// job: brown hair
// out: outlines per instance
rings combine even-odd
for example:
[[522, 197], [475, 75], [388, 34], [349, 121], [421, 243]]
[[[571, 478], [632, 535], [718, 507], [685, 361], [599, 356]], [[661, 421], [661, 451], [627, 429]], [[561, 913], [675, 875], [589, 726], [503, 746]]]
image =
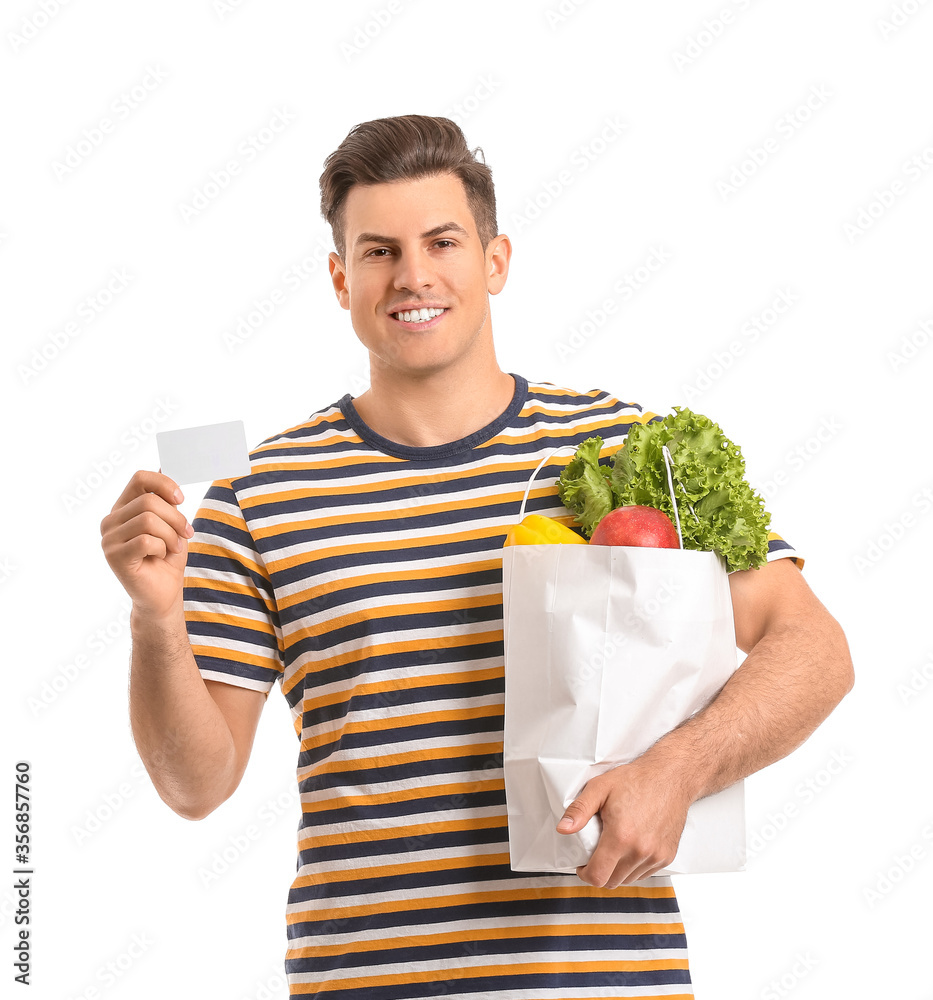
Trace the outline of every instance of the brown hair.
[[406, 115], [361, 123], [354, 127], [335, 151], [326, 158], [320, 180], [322, 216], [331, 226], [337, 253], [343, 259], [345, 255], [344, 206], [348, 192], [355, 185], [367, 185], [448, 173], [454, 173], [464, 185], [468, 202], [483, 248], [498, 234], [494, 188], [491, 169], [474, 155], [483, 151], [479, 148], [471, 152], [459, 126], [449, 118]]

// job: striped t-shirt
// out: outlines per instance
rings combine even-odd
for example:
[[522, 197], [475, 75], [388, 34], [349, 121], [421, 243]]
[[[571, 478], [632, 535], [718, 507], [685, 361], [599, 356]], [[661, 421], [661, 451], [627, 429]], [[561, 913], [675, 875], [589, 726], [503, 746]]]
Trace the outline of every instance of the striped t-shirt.
[[[515, 393], [505, 413], [467, 438], [435, 447], [409, 447], [384, 439], [362, 422], [349, 395], [254, 449], [250, 475], [213, 484], [202, 503], [189, 546], [185, 607], [191, 644], [202, 676], [267, 693], [278, 680], [291, 709], [299, 744], [297, 778], [301, 801], [297, 873], [288, 894], [286, 967], [291, 996], [329, 1000], [391, 1000], [443, 996], [450, 1000], [692, 996], [684, 930], [670, 878], [654, 877], [612, 890], [590, 887], [573, 874], [521, 874], [510, 871], [502, 763], [504, 694], [501, 549], [532, 472], [547, 452], [600, 434], [607, 454], [621, 446], [630, 427], [657, 417], [601, 391], [579, 393], [515, 376]], [[555, 454], [536, 476], [525, 512], [567, 515], [556, 491], [556, 479], [572, 453]], [[797, 555], [773, 534], [768, 558]]]

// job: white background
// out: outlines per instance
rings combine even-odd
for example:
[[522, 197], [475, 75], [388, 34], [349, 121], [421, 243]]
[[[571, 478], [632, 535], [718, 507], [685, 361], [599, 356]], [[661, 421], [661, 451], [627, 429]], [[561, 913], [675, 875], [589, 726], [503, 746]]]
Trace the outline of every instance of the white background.
[[[158, 468], [154, 431], [243, 418], [251, 446], [366, 383], [367, 360], [318, 260], [331, 248], [316, 187], [324, 158], [358, 121], [411, 112], [454, 116], [495, 172], [501, 229], [514, 241], [512, 273], [492, 312], [502, 368], [582, 390], [599, 387], [660, 413], [682, 403], [712, 416], [741, 447], [776, 527], [806, 555], [805, 578], [847, 631], [858, 676], [855, 690], [801, 749], [747, 781], [750, 863], [744, 874], [676, 878], [699, 1000], [933, 995], [928, 958], [933, 819], [928, 766], [933, 748], [933, 641], [929, 640], [931, 488], [928, 397], [933, 369], [930, 229], [933, 206], [933, 13], [918, 0], [619, 3], [432, 3], [167, 0], [150, 6], [106, 0], [9, 0], [0, 17], [2, 378], [5, 452], [1, 562], [6, 676], [3, 727], [7, 806], [0, 817], [2, 981], [12, 983], [13, 762], [32, 762], [34, 803], [33, 998], [283, 998], [284, 904], [296, 857], [295, 731], [277, 688], [266, 707], [246, 776], [234, 797], [201, 823], [182, 821], [158, 799], [136, 755], [127, 716], [128, 647], [125, 597], [99, 550], [99, 524], [136, 468]], [[276, 118], [291, 121], [254, 155], [241, 146]], [[637, 271], [654, 247], [671, 258], [654, 272]], [[223, 189], [210, 181], [232, 159], [240, 168]], [[206, 485], [188, 487], [184, 511], [191, 518]], [[638, 289], [625, 300], [612, 287], [628, 274]], [[765, 312], [782, 292], [794, 303], [781, 314]], [[267, 318], [254, 311], [278, 289], [278, 304]], [[229, 334], [254, 313], [239, 345]], [[303, 281], [284, 277], [304, 260]]]

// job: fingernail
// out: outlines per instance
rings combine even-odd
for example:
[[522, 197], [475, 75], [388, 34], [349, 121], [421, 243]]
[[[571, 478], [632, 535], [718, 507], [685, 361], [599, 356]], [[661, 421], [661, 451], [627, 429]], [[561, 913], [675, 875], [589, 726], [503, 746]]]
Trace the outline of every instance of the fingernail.
[[175, 502], [178, 503], [183, 502], [184, 498], [183, 494], [180, 488], [176, 488], [176, 489], [173, 495]]
[[567, 831], [571, 829], [573, 825], [573, 821], [571, 817], [567, 816], [562, 818], [557, 827], [558, 831]]

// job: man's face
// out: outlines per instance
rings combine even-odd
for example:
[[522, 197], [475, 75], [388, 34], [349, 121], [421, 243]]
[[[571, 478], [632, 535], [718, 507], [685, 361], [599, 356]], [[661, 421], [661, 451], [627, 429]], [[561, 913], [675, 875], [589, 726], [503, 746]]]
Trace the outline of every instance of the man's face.
[[[335, 253], [330, 255], [331, 275], [341, 306], [350, 310], [353, 328], [370, 354], [372, 367], [408, 376], [430, 375], [469, 362], [493, 348], [488, 296], [499, 291], [506, 279], [510, 249], [507, 237], [497, 236], [484, 251], [460, 179], [449, 173], [424, 178], [350, 188], [344, 207], [346, 248], [343, 262]], [[426, 321], [410, 312], [423, 309], [444, 310]]]

